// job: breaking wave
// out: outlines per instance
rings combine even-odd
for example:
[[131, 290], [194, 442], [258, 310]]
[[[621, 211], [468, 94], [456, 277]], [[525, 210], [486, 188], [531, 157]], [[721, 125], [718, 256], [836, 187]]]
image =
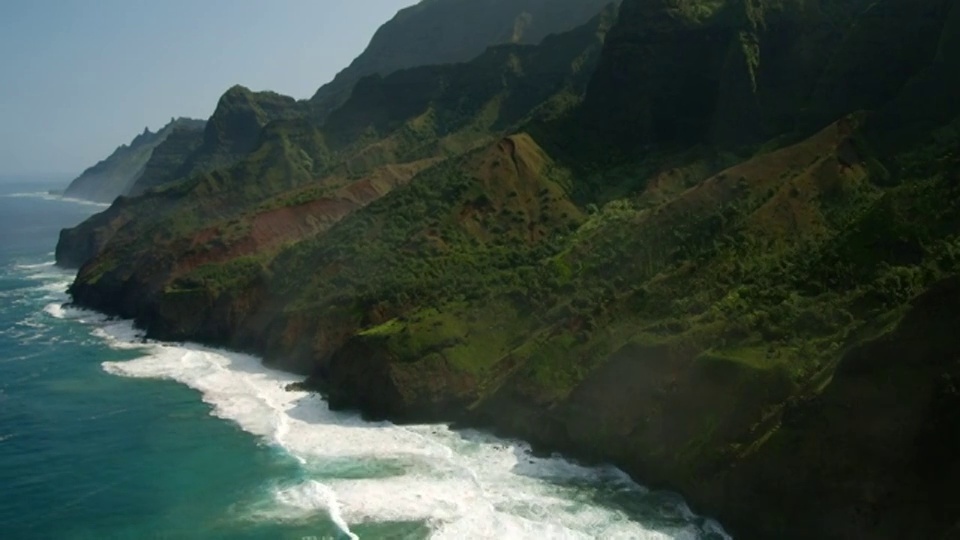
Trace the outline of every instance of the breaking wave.
[[[386, 422], [367, 422], [354, 414], [331, 411], [319, 396], [285, 389], [298, 377], [266, 368], [255, 357], [197, 346], [148, 342], [127, 322], [116, 322], [99, 328], [95, 333], [117, 349], [142, 349], [144, 355], [132, 361], [103, 363], [106, 372], [125, 377], [174, 380], [199, 391], [216, 416], [236, 423], [243, 429], [299, 460], [305, 475], [297, 484], [272, 486], [269, 504], [250, 510], [258, 520], [298, 520], [325, 515], [349, 538], [358, 538], [351, 528], [364, 523], [426, 522], [434, 539], [494, 538], [599, 538], [664, 539], [728, 538], [716, 522], [694, 516], [680, 499], [650, 493], [614, 467], [584, 467], [558, 457], [534, 457], [526, 444], [493, 437], [477, 431], [455, 431], [444, 425], [399, 426]], [[651, 509], [641, 524], [627, 508], [635, 507], [640, 499]], [[633, 501], [627, 505], [612, 503], [618, 499]]]

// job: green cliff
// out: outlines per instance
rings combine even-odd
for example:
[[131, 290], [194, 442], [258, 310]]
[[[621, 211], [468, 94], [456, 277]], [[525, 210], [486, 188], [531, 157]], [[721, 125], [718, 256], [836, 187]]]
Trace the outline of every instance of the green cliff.
[[320, 88], [310, 101], [316, 112], [323, 118], [346, 101], [358, 80], [371, 75], [386, 75], [407, 68], [469, 61], [479, 55], [489, 46], [499, 44], [537, 44], [550, 34], [570, 30], [591, 18], [612, 0], [425, 0], [402, 10], [376, 32], [365, 51], [329, 83]]
[[204, 142], [204, 129], [174, 129], [166, 139], [154, 149], [142, 172], [125, 195], [134, 196], [143, 194], [146, 190], [175, 181], [178, 177], [178, 172], [183, 165]]
[[129, 194], [134, 185], [143, 174], [156, 148], [161, 145], [174, 133], [199, 133], [204, 127], [204, 121], [182, 118], [173, 120], [156, 133], [152, 132], [148, 129], [133, 139], [130, 144], [120, 146], [108, 157], [85, 171], [69, 185], [64, 196], [100, 202], [112, 202], [117, 196]]
[[427, 65], [360, 79], [322, 124], [308, 114], [263, 123], [255, 143], [240, 144], [255, 122], [215, 122], [222, 135], [205, 155], [231, 155], [135, 198], [121, 198], [111, 208], [61, 235], [57, 262], [80, 269], [70, 293], [82, 305], [134, 319], [156, 338], [207, 342], [257, 353], [272, 365], [299, 372], [336, 407], [357, 407], [369, 416], [404, 421], [454, 421], [491, 428], [583, 459], [613, 462], [647, 484], [679, 490], [699, 511], [715, 516], [738, 538], [951, 538], [960, 531], [958, 394], [960, 294], [960, 1], [949, 0], [624, 0], [582, 25], [533, 45], [498, 45], [461, 64]]
[[300, 117], [305, 109], [304, 104], [289, 97], [272, 92], [253, 92], [244, 87], [238, 85], [229, 89], [220, 99], [214, 113], [207, 122], [201, 134], [194, 131], [179, 133], [157, 149], [156, 158], [148, 163], [143, 173], [132, 186], [128, 194], [139, 195], [150, 189], [158, 187], [199, 174], [232, 165], [252, 152], [259, 142], [263, 128], [271, 122]]

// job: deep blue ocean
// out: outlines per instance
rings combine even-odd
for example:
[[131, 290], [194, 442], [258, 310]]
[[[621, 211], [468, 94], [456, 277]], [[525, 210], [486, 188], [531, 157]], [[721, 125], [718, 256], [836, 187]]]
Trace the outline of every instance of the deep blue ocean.
[[69, 307], [66, 289], [73, 275], [52, 265], [59, 229], [74, 225], [103, 208], [43, 194], [52, 185], [0, 182], [0, 539], [398, 539], [545, 538], [726, 539], [718, 524], [692, 514], [678, 495], [648, 492], [615, 468], [582, 467], [559, 458], [534, 458], [524, 444], [437, 425], [409, 426], [364, 422], [355, 415], [330, 412], [320, 397], [283, 390], [294, 377], [262, 368], [256, 358], [189, 345], [144, 342], [129, 323]]

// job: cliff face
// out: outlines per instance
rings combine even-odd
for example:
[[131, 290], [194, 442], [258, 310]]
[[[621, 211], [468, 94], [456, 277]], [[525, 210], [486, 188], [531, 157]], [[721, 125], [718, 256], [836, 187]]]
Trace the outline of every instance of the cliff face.
[[234, 120], [225, 105], [214, 148], [239, 148], [227, 162], [115, 205], [60, 238], [58, 262], [81, 266], [71, 294], [82, 305], [136, 319], [153, 337], [204, 341], [259, 353], [271, 364], [301, 373], [335, 405], [401, 421], [457, 421], [486, 426], [581, 458], [614, 462], [645, 483], [680, 490], [700, 512], [718, 517], [737, 538], [949, 537], [958, 530], [957, 379], [960, 252], [960, 104], [959, 2], [954, 1], [625, 0], [615, 26], [612, 7], [582, 26], [534, 45], [500, 45], [463, 64], [419, 67], [364, 79], [322, 125], [306, 116], [278, 118], [261, 126], [256, 104]]
[[[245, 256], [244, 273], [269, 264], [281, 244], [310, 239], [353, 211], [372, 202], [444, 158], [495, 141], [499, 130], [519, 122], [543, 101], [557, 101], [551, 110], [558, 111], [576, 102], [589, 77], [615, 12], [611, 6], [583, 27], [548, 40], [542, 47], [510, 46], [495, 48], [470, 63], [403, 71], [367, 82], [369, 90], [358, 91], [322, 128], [301, 118], [273, 121], [261, 131], [256, 149], [229, 167], [198, 174], [135, 199], [127, 199], [63, 235], [57, 252], [59, 264], [80, 266], [82, 277], [73, 289], [77, 298], [100, 309], [152, 320], [160, 319], [166, 297], [182, 299], [190, 296], [177, 293], [158, 298], [163, 291], [179, 291], [178, 283], [211, 283], [219, 278], [208, 274], [209, 266]], [[421, 81], [419, 88], [437, 88], [408, 101], [372, 99], [369, 95], [409, 88], [410, 81]], [[166, 336], [191, 334], [199, 324], [176, 324], [157, 323]], [[281, 208], [286, 226], [267, 226]], [[212, 322], [212, 310], [196, 310], [203, 323]], [[179, 253], [183, 256], [157, 258], [157, 252]], [[487, 80], [498, 81], [478, 89], [472, 84]], [[218, 337], [232, 340], [233, 328]], [[466, 88], [475, 90], [473, 94], [463, 95]], [[227, 123], [211, 120], [214, 127]]]
[[678, 2], [670, 0], [625, 1], [618, 26], [612, 31], [596, 77], [592, 81], [583, 118], [605, 140], [629, 152], [646, 145], [708, 143], [728, 147], [761, 142], [782, 134], [806, 135], [852, 110], [875, 110], [895, 97], [905, 84], [933, 62], [951, 2], [940, 0], [865, 2], [727, 0], [714, 2]]
[[258, 146], [264, 127], [272, 122], [298, 118], [304, 113], [304, 105], [289, 97], [271, 92], [253, 92], [239, 85], [231, 88], [221, 97], [214, 113], [207, 122], [202, 133], [181, 131], [166, 144], [158, 148], [156, 159], [147, 163], [143, 172], [131, 188], [128, 194], [139, 195], [150, 189], [217, 169], [231, 166], [245, 157]]
[[384, 76], [403, 69], [468, 61], [478, 56], [489, 46], [500, 44], [537, 44], [549, 34], [564, 32], [583, 24], [613, 0], [426, 0], [403, 10], [376, 32], [366, 50], [332, 81], [320, 88], [311, 100], [317, 114], [324, 117], [344, 103], [350, 95], [355, 84], [365, 77], [372, 75]]
[[842, 359], [828, 387], [820, 395], [803, 402], [789, 404], [778, 430], [753, 454], [743, 459], [743, 470], [728, 474], [737, 493], [744, 494], [740, 500], [724, 500], [735, 514], [749, 515], [749, 501], [776, 495], [761, 514], [753, 513], [750, 530], [764, 531], [791, 531], [781, 537], [808, 538], [829, 533], [828, 538], [870, 538], [953, 538], [960, 530], [960, 501], [951, 486], [960, 476], [957, 452], [960, 447], [960, 396], [957, 384], [960, 373], [960, 342], [953, 333], [960, 316], [960, 282], [955, 276], [938, 283], [914, 300], [899, 325], [892, 332], [849, 351]]
[[204, 139], [204, 129], [174, 129], [164, 141], [155, 148], [139, 176], [125, 195], [137, 196], [142, 194], [149, 189], [173, 182], [178, 178], [177, 172], [202, 144]]
[[146, 129], [129, 144], [119, 147], [107, 158], [87, 170], [70, 184], [64, 194], [65, 196], [101, 202], [111, 202], [118, 196], [128, 194], [133, 186], [142, 175], [156, 148], [164, 143], [173, 132], [188, 133], [198, 133], [203, 129], [204, 121], [181, 118], [173, 120], [156, 133]]
[[[270, 92], [253, 92], [240, 86], [233, 87], [223, 95], [204, 130], [201, 123], [169, 125], [157, 134], [144, 133], [131, 147], [122, 147], [107, 160], [93, 168], [72, 184], [68, 195], [110, 202], [119, 195], [139, 195], [148, 190], [235, 165], [260, 146], [263, 137], [283, 138], [285, 130], [304, 132], [318, 129], [314, 119], [319, 110], [322, 118], [348, 101], [357, 82], [369, 75], [383, 76], [412, 67], [468, 61], [478, 56], [488, 47], [497, 44], [536, 44], [550, 34], [569, 30], [593, 18], [610, 0], [566, 0], [562, 2], [527, 0], [522, 2], [443, 0], [431, 0], [403, 10], [377, 33], [366, 51], [331, 83], [322, 87], [310, 102], [297, 102], [291, 98]], [[298, 127], [282, 126], [270, 133], [264, 133], [264, 128], [274, 122], [293, 122]], [[320, 155], [326, 152], [315, 143], [310, 143]], [[175, 131], [176, 135], [167, 143], [168, 136]], [[522, 115], [525, 105], [515, 112]], [[407, 88], [402, 95], [413, 94]]]

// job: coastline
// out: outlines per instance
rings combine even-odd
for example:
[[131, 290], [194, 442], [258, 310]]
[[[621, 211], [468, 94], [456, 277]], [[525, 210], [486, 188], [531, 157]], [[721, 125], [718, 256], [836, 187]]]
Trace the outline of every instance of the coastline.
[[[750, 441], [745, 451], [717, 447], [717, 460], [694, 463], [686, 470], [661, 466], [674, 456], [650, 454], [633, 433], [610, 428], [611, 421], [630, 426], [645, 409], [635, 405], [637, 399], [658, 399], [658, 394], [624, 381], [643, 381], [660, 362], [635, 362], [637, 354], [672, 354], [672, 361], [695, 362], [696, 357], [684, 358], [684, 352], [652, 349], [633, 351], [602, 370], [602, 376], [560, 408], [546, 408], [504, 391], [478, 408], [465, 405], [390, 410], [382, 405], [395, 389], [378, 385], [395, 383], [389, 375], [391, 364], [373, 355], [355, 355], [340, 379], [343, 387], [330, 387], [330, 380], [309, 379], [308, 386], [329, 396], [332, 409], [359, 411], [374, 419], [391, 419], [400, 423], [451, 422], [458, 427], [479, 428], [500, 436], [526, 441], [541, 456], [555, 451], [583, 463], [610, 463], [650, 487], [680, 493], [695, 511], [718, 518], [727, 532], [737, 538], [763, 538], [775, 531], [781, 538], [847, 538], [863, 530], [862, 505], [872, 482], [884, 481], [897, 511], [883, 511], [878, 505], [870, 508], [885, 520], [874, 525], [884, 538], [909, 532], [942, 530], [950, 514], [930, 515], [935, 508], [951, 508], [952, 503], [916, 506], [910, 502], [913, 488], [951, 502], [948, 481], [925, 480], [929, 467], [949, 467], [950, 456], [935, 449], [951, 446], [950, 408], [929, 418], [929, 400], [953, 399], [939, 396], [950, 388], [938, 386], [938, 375], [954, 369], [943, 363], [958, 346], [952, 330], [937, 329], [960, 316], [950, 298], [960, 298], [960, 289], [949, 278], [916, 299], [898, 326], [845, 352], [826, 391], [817, 399], [789, 401], [775, 416], [776, 423], [758, 425], [762, 446]], [[665, 408], [663, 422], [698, 419], [710, 402], [676, 396], [677, 408]], [[892, 426], [905, 422], [914, 429], [865, 430], [861, 411], [897, 410]], [[701, 378], [710, 383], [709, 392], [719, 400], [728, 395], [729, 373], [704, 373]], [[751, 380], [739, 395], [765, 400], [776, 388], [763, 378]], [[910, 462], [917, 449], [935, 453], [932, 461]], [[255, 353], [271, 368], [284, 367], [273, 355]], [[268, 336], [246, 336], [246, 343], [264, 343]], [[194, 339], [214, 347], [232, 348], [228, 343]], [[913, 364], [898, 362], [905, 354], [917, 357]], [[904, 387], [888, 387], [891, 381], [912, 381]], [[863, 447], [889, 450], [864, 454]], [[866, 363], [861, 358], [874, 356], [884, 360]], [[878, 390], [865, 396], [864, 386]], [[878, 473], [897, 469], [895, 476]], [[903, 485], [917, 487], [904, 490], [895, 487]]]
[[[452, 424], [439, 420], [430, 422], [395, 424], [387, 420], [373, 421], [362, 418], [358, 410], [332, 409], [316, 390], [296, 389], [303, 376], [268, 366], [258, 357], [209, 345], [151, 340], [129, 320], [118, 319], [69, 303], [66, 311], [76, 309], [103, 318], [104, 329], [94, 332], [115, 348], [153, 351], [139, 360], [105, 363], [102, 368], [109, 374], [127, 377], [174, 380], [198, 391], [217, 417], [233, 423], [269, 444], [283, 448], [302, 464], [318, 457], [337, 459], [360, 447], [388, 448], [399, 444], [398, 455], [412, 455], [422, 450], [403, 449], [404, 445], [417, 444], [438, 436], [444, 443], [432, 442], [424, 457], [429, 461], [450, 459], [449, 448], [464, 444], [486, 447], [483, 460], [501, 468], [497, 476], [515, 468], [521, 477], [548, 479], [552, 482], [583, 481], [594, 477], [616, 489], [624, 489], [660, 500], [664, 508], [675, 505], [675, 516], [700, 527], [707, 538], [731, 538], [714, 519], [696, 516], [683, 499], [671, 492], [654, 493], [637, 483], [636, 479], [612, 465], [605, 465], [602, 460], [589, 461], [556, 453], [560, 448], [537, 445], [499, 431], [496, 426], [464, 418]], [[244, 419], [244, 405], [226, 402], [215, 395], [221, 391], [177, 372], [176, 362], [156, 361], [157, 357], [174, 358], [178, 355], [201, 363], [219, 358], [206, 367], [221, 377], [237, 376], [247, 380], [237, 385], [250, 385], [253, 379], [265, 390], [264, 402], [274, 413], [288, 409], [294, 412], [288, 417], [279, 416], [272, 421]], [[351, 500], [339, 501], [331, 488], [313, 481], [279, 490], [277, 498], [306, 513], [322, 506], [348, 537], [354, 537], [347, 523], [353, 519], [371, 517], [351, 514]], [[400, 500], [398, 507], [375, 509], [372, 514], [393, 512], [395, 518], [436, 519], [435, 515], [417, 514], [419, 505], [443, 506], [447, 495], [470, 490], [445, 486], [443, 495], [410, 495]], [[477, 521], [446, 528], [434, 537], [456, 539], [482, 523]], [[362, 442], [356, 440], [358, 432], [387, 430], [392, 433], [384, 439]], [[326, 433], [321, 439], [309, 433], [318, 427], [340, 430], [335, 434]], [[354, 493], [353, 506], [373, 496], [370, 492]], [[52, 316], [70, 317], [69, 313], [48, 309]], [[429, 492], [436, 491], [426, 483], [414, 488]], [[321, 448], [332, 444], [333, 448], [325, 455]], [[453, 519], [453, 515], [443, 515], [440, 521]], [[387, 492], [412, 488], [397, 486]], [[505, 491], [496, 497], [508, 498], [510, 493]], [[660, 538], [654, 530], [648, 531], [652, 538]], [[558, 535], [565, 535], [562, 528], [553, 531]], [[507, 534], [522, 534], [516, 530]]]

